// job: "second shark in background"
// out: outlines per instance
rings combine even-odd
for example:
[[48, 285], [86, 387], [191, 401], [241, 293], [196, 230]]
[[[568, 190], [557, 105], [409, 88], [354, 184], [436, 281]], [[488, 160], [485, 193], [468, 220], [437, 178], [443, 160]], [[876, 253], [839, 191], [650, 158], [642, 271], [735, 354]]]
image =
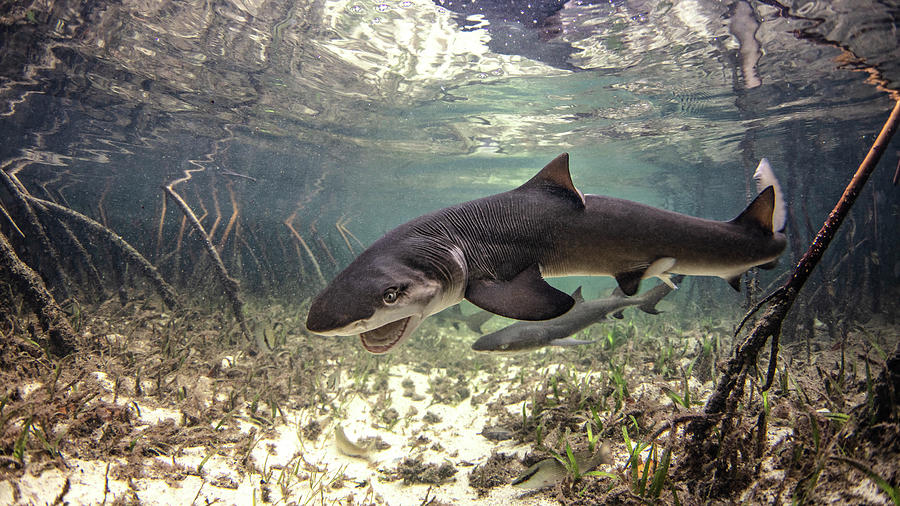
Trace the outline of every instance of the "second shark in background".
[[[502, 329], [483, 336], [472, 345], [473, 350], [483, 352], [506, 353], [532, 350], [547, 346], [573, 346], [593, 342], [572, 338], [571, 336], [597, 322], [605, 320], [608, 314], [615, 313], [615, 317], [621, 318], [621, 311], [627, 307], [636, 306], [643, 311], [650, 314], [658, 314], [655, 305], [673, 289], [666, 284], [660, 284], [639, 296], [627, 297], [618, 289], [609, 297], [584, 302], [580, 286], [572, 295], [576, 302], [571, 310], [559, 317], [550, 320], [517, 322]], [[680, 282], [683, 276], [676, 276], [671, 280], [676, 283]]]

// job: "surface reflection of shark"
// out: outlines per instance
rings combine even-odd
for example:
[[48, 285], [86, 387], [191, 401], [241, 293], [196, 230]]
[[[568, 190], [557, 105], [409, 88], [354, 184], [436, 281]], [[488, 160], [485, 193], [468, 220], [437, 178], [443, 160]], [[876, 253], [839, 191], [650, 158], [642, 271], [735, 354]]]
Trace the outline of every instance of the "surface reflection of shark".
[[567, 4], [567, 0], [433, 0], [435, 4], [457, 14], [456, 20], [462, 30], [486, 29], [490, 35], [489, 49], [496, 54], [519, 55], [562, 69], [577, 70], [569, 61], [569, 56], [577, 50], [566, 42], [559, 39], [560, 35], [575, 28], [563, 23], [560, 12]]
[[[672, 291], [671, 287], [665, 284], [660, 284], [640, 296], [626, 297], [619, 288], [609, 297], [587, 301], [582, 298], [580, 287], [572, 296], [575, 300], [575, 305], [566, 313], [554, 319], [539, 321], [519, 321], [495, 332], [482, 336], [472, 346], [473, 351], [500, 353], [508, 353], [532, 350], [547, 346], [575, 346], [593, 342], [569, 337], [597, 322], [606, 320], [607, 315], [612, 313], [615, 318], [622, 318], [622, 310], [633, 305], [649, 314], [659, 314], [655, 306], [664, 297]], [[683, 276], [673, 276], [672, 281], [678, 284]]]

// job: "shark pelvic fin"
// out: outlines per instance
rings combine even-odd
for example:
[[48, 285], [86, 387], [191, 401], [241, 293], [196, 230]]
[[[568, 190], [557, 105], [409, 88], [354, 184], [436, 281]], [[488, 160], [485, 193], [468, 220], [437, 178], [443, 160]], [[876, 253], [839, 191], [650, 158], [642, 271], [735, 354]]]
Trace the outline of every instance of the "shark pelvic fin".
[[646, 271], [646, 266], [633, 270], [616, 273], [614, 276], [622, 293], [623, 293], [627, 296], [631, 296], [637, 293], [641, 279], [643, 278]]
[[770, 235], [773, 233], [773, 216], [775, 204], [775, 191], [773, 186], [768, 186], [753, 200], [741, 214], [730, 222], [736, 224], [749, 228], [758, 229]]
[[725, 278], [725, 279], [733, 289], [739, 292], [740, 292], [741, 278], [741, 274], [736, 275], [729, 278]]
[[583, 193], [577, 189], [572, 181], [569, 169], [569, 160], [568, 153], [562, 153], [546, 165], [541, 171], [519, 188], [524, 188], [532, 186], [548, 186], [561, 191], [578, 203], [582, 209], [585, 205], [585, 201]]
[[533, 264], [508, 281], [492, 280], [485, 279], [470, 281], [466, 289], [465, 298], [483, 309], [502, 316], [522, 320], [545, 320], [557, 317], [568, 311], [574, 304], [573, 297], [551, 286], [542, 278], [537, 264]]

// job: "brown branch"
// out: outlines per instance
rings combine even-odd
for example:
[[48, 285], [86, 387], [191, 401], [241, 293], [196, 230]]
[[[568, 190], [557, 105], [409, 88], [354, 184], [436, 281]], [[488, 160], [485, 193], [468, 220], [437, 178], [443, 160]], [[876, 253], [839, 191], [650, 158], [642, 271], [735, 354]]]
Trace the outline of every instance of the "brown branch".
[[39, 275], [26, 264], [19, 259], [5, 235], [0, 231], [0, 267], [7, 271], [12, 283], [23, 296], [28, 305], [35, 311], [42, 328], [47, 333], [50, 346], [49, 350], [53, 355], [64, 356], [75, 350], [75, 334], [64, 313], [56, 302]]
[[[708, 414], [722, 413], [732, 392], [745, 369], [755, 363], [759, 352], [770, 336], [773, 340], [773, 353], [770, 358], [769, 375], [763, 390], [768, 389], [771, 384], [777, 358], [777, 342], [783, 321], [801, 289], [820, 260], [884, 152], [900, 121], [900, 102], [898, 100], [877, 138], [838, 202], [831, 212], [808, 249], [798, 263], [789, 279], [772, 300], [772, 304], [728, 362], [714, 393], [707, 402], [703, 412]], [[696, 421], [687, 428], [698, 440], [703, 438], [711, 427], [709, 421]]]

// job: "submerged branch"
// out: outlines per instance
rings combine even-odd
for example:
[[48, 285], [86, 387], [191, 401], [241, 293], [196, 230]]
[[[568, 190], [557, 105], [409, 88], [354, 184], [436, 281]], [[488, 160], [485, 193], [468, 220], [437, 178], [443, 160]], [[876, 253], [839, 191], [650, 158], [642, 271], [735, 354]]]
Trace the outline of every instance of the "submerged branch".
[[89, 233], [101, 238], [114, 247], [123, 254], [126, 261], [136, 266], [139, 270], [153, 285], [167, 306], [171, 308], [176, 308], [180, 307], [175, 290], [162, 277], [153, 265], [138, 251], [120, 236], [108, 228], [85, 215], [64, 206], [28, 195], [28, 200], [40, 206], [49, 213], [55, 215], [58, 219], [69, 222], [84, 229]]
[[239, 282], [230, 276], [215, 246], [192, 210], [183, 199], [172, 187], [183, 180], [175, 180], [162, 188], [182, 211], [183, 215], [198, 233], [203, 244], [214, 265], [217, 275], [232, 306], [232, 310], [244, 336], [248, 342], [253, 343], [250, 332], [243, 314], [243, 302], [239, 295]]
[[32, 308], [37, 316], [43, 330], [47, 333], [50, 346], [49, 350], [53, 355], [64, 356], [75, 350], [75, 334], [63, 311], [56, 302], [39, 275], [18, 257], [5, 235], [0, 231], [0, 267], [8, 273], [12, 283], [23, 296], [28, 305]]
[[[777, 359], [777, 342], [783, 321], [803, 286], [820, 260], [880, 159], [900, 122], [900, 101], [898, 101], [875, 141], [836, 205], [829, 215], [805, 254], [801, 257], [790, 278], [771, 298], [772, 304], [728, 362], [715, 391], [706, 404], [704, 412], [709, 415], [723, 412], [734, 389], [746, 368], [755, 363], [759, 352], [770, 336], [773, 342], [767, 379], [763, 391], [771, 385]], [[700, 441], [712, 426], [709, 421], [695, 421], [687, 428]]]

